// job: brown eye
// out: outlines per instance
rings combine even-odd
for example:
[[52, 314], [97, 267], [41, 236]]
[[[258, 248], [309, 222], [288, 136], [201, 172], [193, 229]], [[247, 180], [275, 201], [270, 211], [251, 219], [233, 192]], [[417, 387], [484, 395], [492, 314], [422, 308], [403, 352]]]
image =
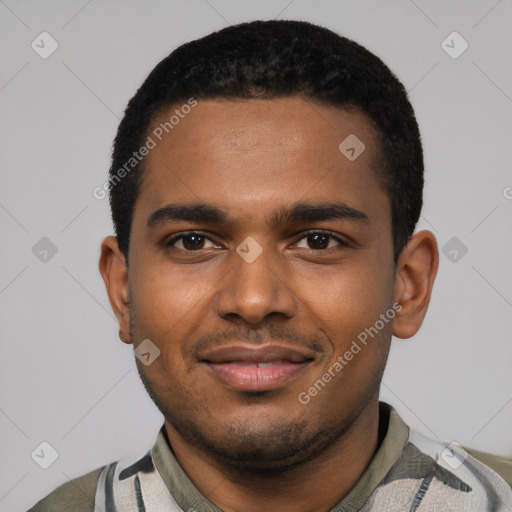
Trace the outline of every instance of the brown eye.
[[[192, 232], [194, 233], [182, 234], [174, 238], [167, 243], [166, 246], [171, 247], [182, 250], [189, 251], [194, 251], [204, 249], [205, 242], [209, 240], [204, 234], [198, 233]], [[178, 243], [179, 244], [181, 241], [181, 247], [175, 245]], [[213, 242], [209, 241], [212, 243], [213, 247]]]
[[348, 245], [344, 241], [328, 232], [322, 232], [316, 231], [307, 233], [298, 241], [300, 242], [306, 240], [307, 248], [315, 250], [325, 250], [334, 247], [333, 245], [329, 246], [332, 241], [336, 242], [338, 245], [344, 247]]

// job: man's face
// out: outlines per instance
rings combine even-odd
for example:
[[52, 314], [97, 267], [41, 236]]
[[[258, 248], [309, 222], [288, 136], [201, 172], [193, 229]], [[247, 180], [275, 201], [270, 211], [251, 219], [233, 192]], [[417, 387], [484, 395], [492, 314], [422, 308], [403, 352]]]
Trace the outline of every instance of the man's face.
[[[360, 335], [392, 307], [395, 278], [392, 241], [390, 201], [378, 179], [377, 169], [381, 160], [369, 122], [364, 115], [295, 98], [273, 100], [202, 101], [147, 155], [143, 180], [134, 211], [130, 243], [128, 279], [132, 340], [136, 346], [148, 338], [160, 349], [160, 354], [148, 367], [138, 362], [141, 378], [165, 416], [168, 431], [222, 461], [264, 467], [287, 467], [321, 453], [352, 425], [364, 408], [377, 400], [379, 383], [388, 353], [391, 334], [391, 321], [372, 337], [347, 361], [346, 355]], [[174, 220], [170, 206], [206, 204], [223, 212], [224, 222], [216, 222], [213, 214]], [[311, 206], [344, 205], [338, 218], [304, 208], [309, 215], [285, 217], [299, 203]], [[337, 147], [352, 133], [365, 144], [365, 150], [352, 162]], [[152, 129], [170, 118], [173, 108], [153, 120]], [[344, 360], [341, 371], [335, 363]], [[308, 392], [317, 383], [317, 392]]]

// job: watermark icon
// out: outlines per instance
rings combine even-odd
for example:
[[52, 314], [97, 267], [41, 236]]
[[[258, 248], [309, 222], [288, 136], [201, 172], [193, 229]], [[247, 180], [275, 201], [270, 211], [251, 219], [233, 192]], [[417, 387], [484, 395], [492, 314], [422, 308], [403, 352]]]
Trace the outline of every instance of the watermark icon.
[[57, 50], [59, 46], [57, 42], [48, 32], [44, 31], [34, 39], [31, 44], [31, 48], [43, 59], [47, 59]]
[[468, 251], [468, 247], [457, 237], [453, 236], [442, 248], [442, 253], [453, 263], [458, 263], [465, 255]]
[[312, 397], [316, 396], [319, 392], [323, 390], [327, 384], [341, 372], [348, 364], [368, 343], [368, 337], [373, 339], [396, 315], [396, 313], [402, 311], [402, 305], [395, 302], [385, 313], [381, 314], [373, 326], [366, 328], [357, 335], [357, 340], [353, 340], [351, 346], [342, 356], [338, 356], [336, 360], [322, 376], [306, 391], [299, 393], [298, 400], [303, 405], [310, 403]]
[[453, 59], [457, 59], [466, 51], [469, 46], [468, 42], [464, 39], [460, 33], [454, 31], [447, 36], [441, 43], [441, 48]]
[[42, 263], [46, 263], [52, 259], [58, 251], [57, 247], [50, 239], [45, 236], [40, 239], [32, 248], [32, 252]]
[[442, 451], [441, 456], [443, 459], [451, 468], [456, 469], [462, 465], [468, 457], [468, 453], [463, 449], [461, 445], [455, 442], [452, 442]]
[[504, 188], [503, 192], [503, 196], [508, 200], [512, 200], [512, 186], [508, 186]]
[[263, 251], [263, 249], [261, 246], [253, 237], [250, 236], [246, 238], [237, 246], [236, 251], [247, 263], [251, 263], [256, 260]]
[[33, 450], [31, 454], [31, 458], [43, 469], [47, 469], [56, 461], [58, 457], [58, 453], [49, 442], [43, 441]]
[[161, 353], [160, 349], [149, 339], [146, 339], [140, 343], [134, 351], [135, 357], [141, 361], [145, 366], [149, 366]]
[[191, 110], [198, 104], [197, 100], [193, 98], [189, 98], [186, 103], [175, 109], [173, 114], [169, 117], [168, 121], [160, 123], [147, 137], [146, 141], [138, 150], [133, 152], [131, 157], [113, 174], [112, 173], [102, 186], [95, 187], [92, 192], [96, 199], [101, 200], [107, 197], [109, 190], [114, 187], [134, 169], [149, 153], [153, 149], [157, 146], [158, 142], [162, 141], [165, 134], [170, 133]]
[[339, 144], [338, 148], [341, 153], [350, 161], [355, 161], [365, 150], [365, 144], [354, 134], [350, 134]]

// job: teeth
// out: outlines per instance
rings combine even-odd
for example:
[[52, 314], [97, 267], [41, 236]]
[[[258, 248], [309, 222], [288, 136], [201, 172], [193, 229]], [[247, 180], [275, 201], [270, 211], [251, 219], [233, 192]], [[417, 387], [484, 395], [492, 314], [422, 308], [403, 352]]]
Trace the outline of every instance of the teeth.
[[276, 360], [278, 361], [266, 362], [248, 362], [238, 361], [234, 362], [237, 366], [246, 367], [253, 367], [268, 368], [273, 366], [278, 365], [283, 363], [283, 360]]
[[261, 368], [266, 368], [274, 366], [282, 363], [282, 361], [277, 361], [273, 362], [265, 363], [261, 362], [257, 363], [257, 366]]

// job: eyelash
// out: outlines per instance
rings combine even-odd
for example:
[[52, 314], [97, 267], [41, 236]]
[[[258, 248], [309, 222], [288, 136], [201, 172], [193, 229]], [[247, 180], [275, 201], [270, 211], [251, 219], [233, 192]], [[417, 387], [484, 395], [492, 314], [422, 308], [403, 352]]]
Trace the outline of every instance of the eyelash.
[[[349, 247], [348, 243], [339, 237], [328, 231], [318, 230], [312, 230], [304, 233], [295, 243], [297, 243], [307, 238], [312, 235], [317, 234], [323, 235], [329, 238], [337, 241], [341, 247]], [[187, 231], [189, 232], [184, 232], [165, 243], [165, 247], [173, 247], [173, 244], [182, 239], [191, 236], [197, 235], [203, 237], [211, 242], [216, 243], [212, 240], [201, 231]], [[332, 250], [332, 246], [331, 248], [321, 249], [307, 249], [314, 252], [320, 252]], [[195, 250], [178, 249], [178, 250], [189, 253], [200, 252], [201, 249]]]

